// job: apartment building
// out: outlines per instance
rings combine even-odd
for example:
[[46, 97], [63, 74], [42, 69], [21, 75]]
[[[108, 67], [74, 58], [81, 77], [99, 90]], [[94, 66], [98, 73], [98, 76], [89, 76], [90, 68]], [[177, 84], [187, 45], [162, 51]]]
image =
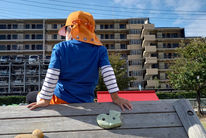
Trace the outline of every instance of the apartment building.
[[[127, 63], [128, 76], [136, 78], [135, 80], [130, 82], [128, 90], [147, 89], [152, 89], [156, 88], [161, 89], [170, 89], [170, 86], [168, 85], [167, 72], [170, 64], [174, 61], [177, 56], [175, 50], [179, 45], [180, 41], [185, 39], [184, 28], [167, 28], [156, 27], [150, 23], [149, 18], [133, 18], [131, 19], [100, 19], [96, 20], [96, 33], [110, 53], [115, 52], [120, 53], [123, 59], [126, 59]], [[30, 91], [36, 91], [40, 90], [45, 76], [48, 65], [51, 52], [54, 44], [64, 40], [65, 38], [57, 34], [58, 30], [64, 25], [65, 21], [64, 19], [20, 19], [12, 20], [0, 20], [0, 93], [27, 93]]]

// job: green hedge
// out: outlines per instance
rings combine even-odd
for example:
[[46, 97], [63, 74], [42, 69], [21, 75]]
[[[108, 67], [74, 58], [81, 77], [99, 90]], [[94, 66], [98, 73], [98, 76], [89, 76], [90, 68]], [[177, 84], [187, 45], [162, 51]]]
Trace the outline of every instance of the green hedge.
[[4, 105], [2, 104], [9, 105], [14, 104], [25, 103], [26, 101], [26, 96], [0, 96], [0, 105]]
[[[196, 92], [156, 92], [156, 93], [160, 100], [161, 99], [174, 99], [189, 98], [196, 98]], [[2, 104], [9, 105], [14, 104], [25, 103], [26, 101], [26, 96], [0, 96], [0, 105], [4, 105]], [[202, 98], [206, 98], [206, 91], [204, 91], [201, 96]]]
[[[174, 99], [189, 98], [196, 98], [196, 92], [156, 92], [156, 93], [160, 100], [161, 99]], [[206, 92], [202, 92], [202, 93], [201, 97], [204, 98], [206, 98]]]

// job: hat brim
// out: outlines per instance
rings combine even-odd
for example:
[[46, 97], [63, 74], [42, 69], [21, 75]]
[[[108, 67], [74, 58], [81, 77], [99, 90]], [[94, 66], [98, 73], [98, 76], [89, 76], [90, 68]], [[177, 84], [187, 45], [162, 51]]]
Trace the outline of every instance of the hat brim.
[[59, 29], [58, 34], [62, 36], [66, 36], [66, 32], [65, 27], [67, 26], [63, 26], [63, 27]]

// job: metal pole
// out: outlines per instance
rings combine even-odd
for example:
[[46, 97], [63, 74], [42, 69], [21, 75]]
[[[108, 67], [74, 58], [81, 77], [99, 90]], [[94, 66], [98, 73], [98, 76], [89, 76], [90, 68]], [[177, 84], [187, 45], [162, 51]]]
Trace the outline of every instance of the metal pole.
[[43, 55], [42, 60], [44, 64], [45, 56], [45, 19], [43, 19]]
[[27, 92], [26, 91], [26, 62], [24, 62], [24, 88], [23, 93]]
[[9, 80], [8, 89], [8, 93], [11, 93], [11, 61], [9, 64]]
[[41, 70], [41, 65], [39, 60], [39, 64], [38, 77], [38, 91], [40, 91], [41, 83], [41, 74], [40, 76]]

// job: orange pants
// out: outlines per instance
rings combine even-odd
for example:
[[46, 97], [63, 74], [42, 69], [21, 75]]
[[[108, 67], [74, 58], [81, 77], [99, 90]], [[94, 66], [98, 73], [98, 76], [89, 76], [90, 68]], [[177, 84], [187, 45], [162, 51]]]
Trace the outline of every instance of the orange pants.
[[[55, 95], [53, 95], [51, 101], [50, 99], [50, 104], [69, 104], [69, 103], [59, 98]], [[39, 91], [38, 96], [40, 93]], [[40, 98], [40, 100], [41, 100], [41, 99]]]

